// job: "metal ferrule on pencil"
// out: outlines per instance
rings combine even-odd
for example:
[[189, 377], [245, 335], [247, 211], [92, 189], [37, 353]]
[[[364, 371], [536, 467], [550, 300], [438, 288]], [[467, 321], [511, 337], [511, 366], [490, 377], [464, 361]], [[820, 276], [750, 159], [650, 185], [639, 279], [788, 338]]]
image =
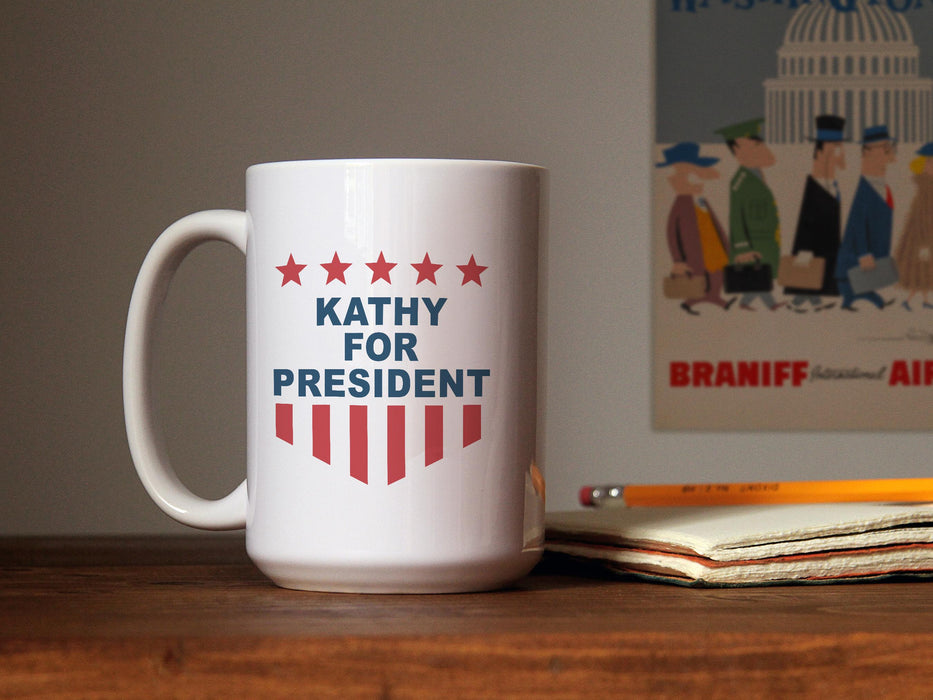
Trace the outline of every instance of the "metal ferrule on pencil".
[[582, 487], [579, 493], [579, 500], [581, 505], [589, 507], [601, 507], [607, 505], [625, 505], [624, 498], [624, 487], [619, 485], [604, 485], [602, 486], [586, 486]]

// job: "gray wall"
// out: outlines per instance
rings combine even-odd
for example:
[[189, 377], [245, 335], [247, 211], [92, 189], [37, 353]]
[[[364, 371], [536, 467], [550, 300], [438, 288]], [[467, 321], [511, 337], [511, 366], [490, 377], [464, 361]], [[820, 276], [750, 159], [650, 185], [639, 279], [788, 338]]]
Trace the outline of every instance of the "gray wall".
[[[550, 509], [573, 507], [581, 483], [604, 480], [662, 480], [813, 475], [808, 457], [815, 453], [826, 475], [868, 473], [880, 456], [898, 455], [868, 436], [853, 448], [842, 436], [657, 434], [650, 429], [649, 233], [651, 10], [648, 0], [289, 2], [230, 1], [6, 2], [0, 4], [0, 209], [4, 216], [4, 243], [0, 257], [2, 422], [0, 426], [0, 533], [187, 532], [151, 504], [133, 471], [123, 431], [120, 377], [125, 313], [137, 269], [154, 237], [179, 216], [206, 208], [243, 208], [244, 169], [251, 163], [282, 159], [381, 156], [494, 158], [540, 163], [552, 170], [551, 230], [548, 242], [544, 461]], [[238, 483], [244, 472], [244, 261], [237, 251], [218, 244], [201, 248], [183, 264], [168, 300], [156, 369], [167, 435], [176, 468], [193, 489], [216, 498]], [[915, 440], [904, 449], [915, 469], [927, 444]]]
[[[645, 2], [337, 2], [181, 1], [94, 2], [4, 2], [0, 8], [0, 209], [6, 218], [0, 284], [2, 299], [2, 467], [7, 475], [0, 493], [0, 533], [186, 532], [150, 503], [132, 468], [122, 423], [121, 356], [126, 308], [137, 268], [154, 238], [172, 221], [197, 209], [244, 207], [244, 169], [251, 163], [282, 159], [383, 156], [494, 158], [540, 163], [553, 170], [551, 297], [552, 378], [547, 387], [555, 406], [546, 421], [568, 441], [551, 440], [555, 463], [550, 491], [553, 503], [573, 504], [577, 465], [599, 463], [618, 450], [615, 422], [623, 400], [618, 380], [590, 371], [614, 356], [622, 324], [618, 308], [623, 282], [613, 271], [627, 244], [620, 224], [645, 210], [647, 183], [642, 172], [625, 186], [631, 163], [647, 159], [647, 70], [649, 11]], [[219, 497], [241, 479], [245, 469], [244, 261], [238, 252], [219, 243], [202, 247], [183, 265], [169, 296], [158, 356], [157, 379], [171, 454], [181, 475], [200, 493]]]

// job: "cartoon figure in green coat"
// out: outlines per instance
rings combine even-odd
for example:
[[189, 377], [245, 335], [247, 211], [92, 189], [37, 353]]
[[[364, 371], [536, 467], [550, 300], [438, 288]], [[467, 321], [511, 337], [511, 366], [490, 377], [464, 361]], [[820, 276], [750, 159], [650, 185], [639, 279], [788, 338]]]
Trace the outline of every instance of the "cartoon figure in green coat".
[[[780, 258], [780, 225], [775, 197], [765, 181], [763, 171], [774, 164], [776, 160], [772, 151], [764, 142], [761, 136], [762, 119], [754, 119], [722, 128], [715, 133], [722, 135], [739, 166], [730, 183], [730, 258], [732, 263], [739, 265], [759, 262], [770, 265], [772, 277], [776, 277]], [[756, 311], [752, 303], [760, 298], [767, 309], [776, 310], [787, 303], [776, 303], [770, 291], [748, 291], [740, 298], [740, 308], [749, 311]]]

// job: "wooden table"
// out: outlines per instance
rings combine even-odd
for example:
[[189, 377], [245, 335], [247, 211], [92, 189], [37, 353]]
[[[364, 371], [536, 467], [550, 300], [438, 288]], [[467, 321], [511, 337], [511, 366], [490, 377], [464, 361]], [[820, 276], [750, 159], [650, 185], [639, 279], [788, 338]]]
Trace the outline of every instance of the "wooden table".
[[709, 697], [933, 697], [933, 586], [926, 582], [703, 590], [615, 580], [546, 564], [511, 590], [480, 594], [427, 596], [370, 596], [298, 592], [274, 587], [247, 561], [241, 536], [196, 536], [165, 538], [0, 538], [0, 697], [197, 697], [264, 698], [281, 697], [400, 698], [696, 696]]

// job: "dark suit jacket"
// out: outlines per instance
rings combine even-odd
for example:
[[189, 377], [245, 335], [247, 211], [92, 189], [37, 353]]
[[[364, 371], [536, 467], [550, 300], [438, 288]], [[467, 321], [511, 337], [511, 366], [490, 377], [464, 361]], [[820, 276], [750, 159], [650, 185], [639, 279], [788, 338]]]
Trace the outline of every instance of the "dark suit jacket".
[[841, 208], [839, 199], [833, 194], [829, 192], [812, 177], [808, 175], [806, 183], [792, 250], [794, 255], [803, 250], [812, 251], [813, 255], [825, 259], [825, 263], [822, 287], [817, 290], [786, 287], [785, 294], [839, 295], [835, 277], [837, 257], [840, 246], [841, 226]]
[[848, 270], [859, 265], [859, 258], [870, 253], [876, 259], [889, 256], [891, 248], [893, 211], [887, 204], [885, 200], [863, 175], [860, 179], [848, 218], [834, 273], [837, 279], [846, 279]]

